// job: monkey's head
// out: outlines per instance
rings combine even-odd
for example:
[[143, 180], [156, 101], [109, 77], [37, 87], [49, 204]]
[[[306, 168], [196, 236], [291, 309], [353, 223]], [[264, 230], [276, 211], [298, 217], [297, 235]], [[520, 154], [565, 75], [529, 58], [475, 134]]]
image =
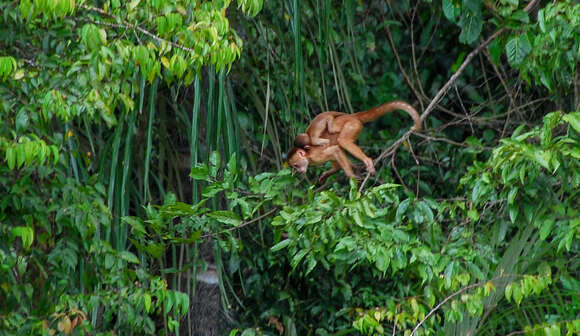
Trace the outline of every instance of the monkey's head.
[[309, 161], [307, 157], [307, 150], [296, 146], [291, 148], [287, 155], [287, 161], [290, 166], [295, 170], [300, 173], [306, 173], [308, 167]]
[[310, 148], [311, 142], [310, 136], [306, 133], [300, 133], [295, 137], [294, 144], [295, 147], [307, 150]]

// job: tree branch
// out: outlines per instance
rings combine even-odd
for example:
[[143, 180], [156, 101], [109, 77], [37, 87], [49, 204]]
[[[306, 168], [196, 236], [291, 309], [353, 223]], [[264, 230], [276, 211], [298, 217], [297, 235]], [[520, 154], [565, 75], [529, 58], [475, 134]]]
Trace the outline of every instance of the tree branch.
[[[196, 53], [193, 49], [163, 38], [159, 36], [154, 34], [147, 30], [136, 24], [131, 24], [130, 22], [123, 20], [123, 25], [118, 24], [108, 23], [99, 21], [95, 21], [94, 23], [111, 27], [133, 29], [142, 33], [159, 42], [166, 43], [174, 47], [185, 51], [192, 54]], [[98, 14], [114, 19], [115, 17], [109, 13], [100, 8], [84, 5], [80, 5], [80, 7], [86, 10], [98, 13]]]
[[242, 229], [241, 228], [256, 222], [267, 217], [271, 215], [275, 212], [281, 207], [277, 206], [276, 206], [265, 213], [255, 218], [245, 222], [237, 226], [224, 230], [217, 232], [205, 234], [199, 237], [202, 238], [214, 237], [216, 236], [223, 233], [230, 232], [235, 230]]
[[[450, 78], [447, 82], [438, 92], [421, 115], [422, 124], [435, 108], [441, 99], [455, 83], [459, 77], [474, 58], [476, 56], [494, 40], [507, 30], [507, 27], [502, 27], [490, 36], [475, 49], [469, 53], [455, 73]], [[408, 140], [413, 131], [409, 130], [400, 138], [379, 155], [374, 161], [375, 165], [387, 157], [394, 154], [398, 148], [406, 141]], [[524, 11], [529, 13], [539, 2], [539, 0], [532, 0], [524, 9]], [[362, 183], [359, 190], [362, 190], [368, 178], [368, 175]], [[417, 94], [414, 88], [410, 85], [413, 91]]]

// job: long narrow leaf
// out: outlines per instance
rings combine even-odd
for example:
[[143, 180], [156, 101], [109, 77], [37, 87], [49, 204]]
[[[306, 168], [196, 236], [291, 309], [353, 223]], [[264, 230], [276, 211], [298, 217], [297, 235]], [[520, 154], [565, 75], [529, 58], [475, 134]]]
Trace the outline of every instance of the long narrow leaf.
[[[200, 89], [201, 85], [200, 80], [200, 75], [197, 75], [195, 79], [194, 86], [194, 101], [192, 113], [192, 121], [190, 143], [190, 147], [191, 167], [194, 167], [198, 162], [199, 145], [198, 132], [198, 128], [200, 113]], [[192, 200], [193, 204], [199, 203], [198, 184], [194, 179], [192, 182]]]
[[152, 144], [152, 130], [155, 114], [155, 98], [158, 84], [158, 80], [156, 79], [153, 84], [150, 88], [149, 101], [149, 114], [147, 132], [147, 138], [145, 155], [144, 172], [144, 185], [143, 198], [147, 201], [151, 202], [151, 196], [149, 184], [149, 175], [151, 154]]

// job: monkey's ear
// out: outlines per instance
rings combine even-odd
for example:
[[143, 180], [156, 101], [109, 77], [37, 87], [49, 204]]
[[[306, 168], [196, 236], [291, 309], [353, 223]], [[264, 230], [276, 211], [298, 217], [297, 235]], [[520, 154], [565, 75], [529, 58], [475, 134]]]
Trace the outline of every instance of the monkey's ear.
[[306, 151], [302, 149], [298, 149], [296, 152], [299, 156], [304, 157], [306, 156]]

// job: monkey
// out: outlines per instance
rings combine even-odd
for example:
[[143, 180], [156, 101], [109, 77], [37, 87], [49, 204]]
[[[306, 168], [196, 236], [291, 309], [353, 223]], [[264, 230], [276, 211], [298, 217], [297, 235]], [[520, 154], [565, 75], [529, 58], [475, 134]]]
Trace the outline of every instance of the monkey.
[[331, 134], [337, 133], [339, 130], [334, 126], [333, 121], [336, 116], [344, 115], [346, 113], [329, 111], [318, 114], [308, 127], [305, 133], [301, 133], [296, 136], [294, 142], [294, 146], [303, 149], [308, 149], [312, 146], [328, 145], [331, 141], [329, 139], [321, 138], [322, 132], [327, 131]]
[[318, 182], [323, 183], [330, 176], [342, 168], [346, 175], [350, 178], [357, 178], [353, 171], [350, 160], [347, 158], [345, 153], [339, 145], [332, 145], [328, 146], [307, 146], [309, 149], [305, 149], [298, 147], [292, 147], [287, 155], [289, 165], [299, 173], [305, 173], [309, 164], [316, 165], [320, 165], [328, 161], [332, 162], [332, 168], [324, 172], [320, 177]]
[[[329, 144], [324, 146], [314, 146], [306, 145], [307, 149], [295, 145], [288, 153], [286, 157], [290, 166], [300, 173], [306, 173], [309, 164], [319, 165], [328, 161], [332, 162], [332, 168], [324, 172], [319, 179], [322, 184], [328, 177], [342, 169], [349, 178], [357, 178], [352, 169], [351, 163], [344, 152], [346, 150], [365, 164], [367, 172], [371, 175], [375, 173], [373, 160], [369, 157], [354, 143], [363, 128], [363, 124], [374, 120], [385, 114], [399, 109], [408, 113], [414, 121], [411, 131], [421, 131], [421, 119], [417, 111], [408, 103], [401, 101], [393, 101], [368, 110], [352, 114], [330, 111], [321, 113], [315, 117], [307, 129], [306, 133], [311, 138], [311, 131], [324, 130], [318, 135], [323, 138], [329, 140]], [[328, 113], [332, 116], [331, 129], [328, 129]]]

